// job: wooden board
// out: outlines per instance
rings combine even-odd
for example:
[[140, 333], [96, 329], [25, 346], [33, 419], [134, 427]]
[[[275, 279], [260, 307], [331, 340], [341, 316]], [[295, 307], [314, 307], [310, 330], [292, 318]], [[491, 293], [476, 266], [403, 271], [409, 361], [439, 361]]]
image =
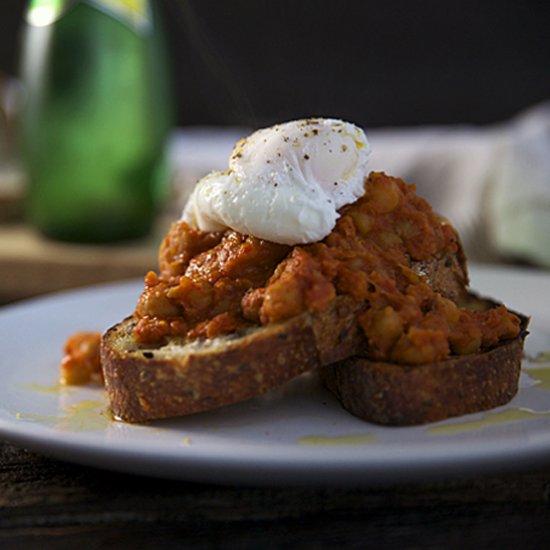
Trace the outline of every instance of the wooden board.
[[119, 280], [142, 276], [151, 269], [156, 269], [159, 238], [155, 237], [136, 242], [112, 245], [80, 245], [57, 242], [43, 238], [25, 224], [0, 226], [0, 302], [5, 303], [45, 293], [103, 282]]

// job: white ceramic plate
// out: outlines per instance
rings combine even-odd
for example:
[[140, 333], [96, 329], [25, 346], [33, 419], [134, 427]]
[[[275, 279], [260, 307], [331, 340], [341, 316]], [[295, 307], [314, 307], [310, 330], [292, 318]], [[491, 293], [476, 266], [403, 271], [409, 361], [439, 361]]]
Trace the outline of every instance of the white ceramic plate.
[[0, 365], [0, 436], [32, 450], [82, 464], [135, 473], [198, 481], [250, 484], [382, 484], [478, 474], [550, 463], [550, 273], [476, 267], [471, 269], [472, 287], [506, 302], [509, 306], [532, 316], [520, 392], [509, 405], [487, 413], [471, 415], [425, 426], [406, 428], [386, 428], [363, 422], [344, 411], [313, 375], [303, 376], [279, 390], [244, 403], [184, 418], [134, 426], [110, 420], [104, 391], [99, 387], [61, 388], [55, 382], [64, 339], [75, 330], [103, 330], [133, 310], [142, 281], [110, 285], [59, 294], [4, 308], [0, 311], [1, 360]]

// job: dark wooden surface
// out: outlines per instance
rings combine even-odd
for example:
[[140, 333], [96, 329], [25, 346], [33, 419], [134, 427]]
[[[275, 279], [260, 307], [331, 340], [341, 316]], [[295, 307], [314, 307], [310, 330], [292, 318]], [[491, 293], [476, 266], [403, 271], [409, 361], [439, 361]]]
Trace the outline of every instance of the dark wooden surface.
[[371, 489], [275, 487], [226, 487], [132, 476], [73, 465], [34, 454], [0, 440], [0, 548], [218, 548], [500, 548], [542, 549], [550, 547], [550, 466], [537, 470], [493, 477]]

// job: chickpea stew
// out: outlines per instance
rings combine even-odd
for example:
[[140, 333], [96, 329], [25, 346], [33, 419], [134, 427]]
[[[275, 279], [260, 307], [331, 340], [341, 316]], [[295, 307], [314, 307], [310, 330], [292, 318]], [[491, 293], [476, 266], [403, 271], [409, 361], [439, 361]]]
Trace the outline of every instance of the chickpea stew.
[[292, 247], [266, 241], [232, 231], [206, 233], [192, 228], [182, 221], [173, 224], [159, 251], [159, 273], [149, 272], [135, 312], [138, 321], [133, 333], [137, 341], [146, 344], [159, 344], [174, 336], [195, 339], [211, 338], [247, 327], [280, 322], [305, 312], [323, 312], [337, 295], [348, 294], [363, 305], [357, 321], [367, 339], [371, 358], [412, 365], [439, 361], [453, 354], [467, 354], [496, 345], [499, 341], [516, 337], [520, 330], [520, 320], [502, 306], [483, 311], [473, 311], [461, 306], [453, 296], [437, 292], [415, 267], [417, 263], [462, 253], [458, 234], [447, 222], [433, 211], [430, 205], [416, 194], [415, 187], [383, 173], [372, 172], [365, 181], [365, 194], [353, 204], [343, 207], [334, 230], [320, 242]]

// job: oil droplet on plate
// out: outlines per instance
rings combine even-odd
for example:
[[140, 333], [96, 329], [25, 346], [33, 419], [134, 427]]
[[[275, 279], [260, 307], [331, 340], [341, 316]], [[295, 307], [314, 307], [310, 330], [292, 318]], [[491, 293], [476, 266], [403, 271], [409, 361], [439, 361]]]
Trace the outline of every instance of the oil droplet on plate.
[[531, 379], [535, 381], [535, 385], [532, 387], [545, 390], [550, 391], [550, 367], [537, 367], [535, 368], [529, 368], [523, 369], [523, 372], [528, 375]]
[[346, 445], [360, 445], [371, 444], [376, 442], [375, 436], [368, 434], [361, 435], [348, 435], [330, 436], [318, 435], [302, 436], [296, 442], [301, 445], [316, 445], [320, 446], [325, 445], [331, 446]]
[[17, 419], [50, 424], [56, 429], [63, 431], [79, 432], [86, 431], [101, 431], [107, 428], [111, 424], [112, 420], [111, 416], [106, 409], [105, 401], [85, 400], [63, 409], [62, 414], [58, 415], [42, 415], [31, 413], [16, 413]]
[[108, 427], [111, 422], [110, 415], [104, 413], [105, 405], [104, 401], [85, 400], [66, 408], [60, 424], [55, 428], [71, 431], [100, 431]]
[[538, 354], [533, 357], [528, 357], [528, 361], [531, 363], [550, 363], [550, 351], [542, 351], [537, 353]]
[[45, 394], [57, 395], [61, 393], [70, 392], [76, 388], [73, 386], [69, 386], [62, 384], [58, 381], [55, 383], [50, 385], [35, 383], [29, 383], [24, 385], [25, 389], [38, 393]]
[[427, 433], [434, 434], [449, 434], [476, 431], [495, 425], [499, 425], [528, 420], [529, 419], [544, 417], [550, 417], [550, 411], [542, 411], [540, 412], [525, 408], [515, 408], [497, 412], [488, 412], [480, 419], [461, 422], [432, 427], [427, 429]]

